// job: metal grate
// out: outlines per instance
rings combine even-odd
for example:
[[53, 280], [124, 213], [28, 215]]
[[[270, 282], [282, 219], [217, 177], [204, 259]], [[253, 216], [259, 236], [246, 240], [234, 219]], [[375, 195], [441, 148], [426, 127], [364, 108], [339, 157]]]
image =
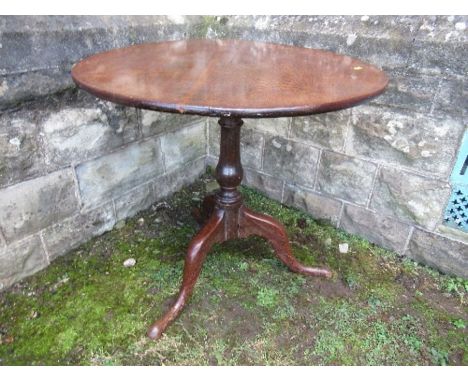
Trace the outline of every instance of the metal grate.
[[457, 159], [450, 178], [452, 189], [452, 193], [447, 205], [444, 218], [444, 224], [451, 227], [459, 229], [468, 233], [468, 130], [466, 130], [458, 154]]
[[463, 231], [468, 232], [468, 188], [462, 187], [455, 187], [449, 200], [445, 213], [444, 220], [444, 224], [451, 227], [463, 230]]

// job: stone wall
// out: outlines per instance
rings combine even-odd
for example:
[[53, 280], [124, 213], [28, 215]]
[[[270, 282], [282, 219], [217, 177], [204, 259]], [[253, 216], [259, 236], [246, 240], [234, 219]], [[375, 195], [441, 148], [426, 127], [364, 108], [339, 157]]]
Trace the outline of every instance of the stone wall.
[[112, 228], [114, 224], [192, 181], [203, 172], [206, 164], [215, 164], [218, 147], [219, 132], [214, 119], [142, 111], [101, 101], [75, 88], [69, 75], [71, 64], [95, 52], [147, 41], [194, 38], [240, 38], [327, 49], [352, 55], [382, 67], [392, 78], [388, 90], [384, 95], [356, 108], [311, 117], [246, 120], [242, 135], [242, 151], [246, 183], [287, 204], [300, 208], [345, 230], [362, 236], [382, 246], [429, 264], [446, 272], [468, 277], [468, 235], [441, 225], [443, 212], [450, 190], [449, 177], [466, 123], [466, 17], [288, 16], [216, 16], [203, 17], [123, 16], [50, 16], [16, 17], [0, 17], [0, 287], [5, 287], [44, 267], [55, 258], [81, 243]]
[[[464, 56], [467, 48], [466, 17], [435, 16], [431, 17], [411, 16], [273, 16], [239, 17], [223, 16], [207, 29], [209, 38], [238, 38], [267, 41], [331, 50], [357, 57], [383, 68], [391, 78], [388, 90], [382, 95], [360, 106], [337, 112], [307, 117], [264, 120], [246, 120], [243, 135], [243, 161], [246, 172], [245, 183], [263, 191], [273, 198], [306, 211], [318, 219], [323, 219], [346, 231], [359, 235], [379, 245], [435, 267], [446, 272], [468, 277], [468, 234], [442, 226], [444, 210], [450, 194], [449, 179], [467, 122], [466, 60]], [[210, 120], [208, 162], [214, 164], [218, 149], [218, 129], [214, 120]]]
[[175, 21], [165, 17], [0, 17], [0, 289], [9, 285], [47, 266], [52, 260], [93, 237], [111, 229], [116, 222], [132, 215], [196, 179], [205, 169], [206, 145], [206, 118], [171, 115], [119, 106], [103, 101], [76, 89], [70, 77], [71, 66], [74, 62], [95, 52], [149, 40], [186, 38], [189, 21], [182, 19]]

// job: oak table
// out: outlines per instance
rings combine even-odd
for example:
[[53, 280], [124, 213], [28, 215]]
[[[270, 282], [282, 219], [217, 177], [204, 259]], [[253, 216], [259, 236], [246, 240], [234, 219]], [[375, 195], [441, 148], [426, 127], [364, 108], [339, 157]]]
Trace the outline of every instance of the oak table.
[[307, 275], [331, 277], [331, 271], [324, 269], [304, 266], [293, 256], [285, 229], [278, 221], [269, 216], [254, 212], [244, 206], [238, 189], [243, 176], [240, 154], [240, 130], [243, 123], [242, 118], [265, 118], [307, 115], [332, 111], [350, 107], [383, 92], [388, 82], [386, 75], [377, 68], [354, 58], [323, 50], [240, 40], [184, 40], [142, 44], [96, 54], [81, 61], [72, 68], [72, 78], [78, 86], [100, 98], [128, 106], [166, 112], [218, 117], [221, 133], [219, 161], [216, 168], [216, 178], [220, 188], [217, 193], [206, 197], [203, 202], [203, 214], [207, 221], [190, 243], [185, 261], [182, 284], [176, 301], [163, 317], [148, 327], [148, 337], [157, 339], [182, 310], [193, 289], [205, 258], [212, 245], [232, 239], [258, 235], [267, 239], [273, 247], [278, 258], [293, 271]]

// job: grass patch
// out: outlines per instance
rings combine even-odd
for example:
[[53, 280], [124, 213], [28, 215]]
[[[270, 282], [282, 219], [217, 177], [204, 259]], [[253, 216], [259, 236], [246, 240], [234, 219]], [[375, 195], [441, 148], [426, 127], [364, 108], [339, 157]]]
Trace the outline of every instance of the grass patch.
[[[194, 293], [186, 309], [157, 343], [145, 338], [146, 327], [169, 307], [180, 285], [186, 248], [198, 228], [189, 212], [201, 201], [210, 176], [205, 176], [197, 182], [127, 221], [125, 225], [91, 241], [55, 261], [47, 268], [0, 294], [0, 365], [254, 365], [468, 365], [467, 344], [467, 280], [444, 275], [377, 247], [364, 240], [314, 220], [303, 212], [281, 205], [248, 188], [241, 188], [247, 206], [276, 217], [286, 226], [295, 256], [306, 265], [327, 265], [336, 275], [330, 280], [303, 276], [292, 273], [279, 261], [266, 240], [253, 237], [214, 246], [206, 260]], [[136, 259], [135, 267], [125, 268], [122, 263], [131, 256]], [[349, 253], [339, 254], [338, 243], [349, 243]]]

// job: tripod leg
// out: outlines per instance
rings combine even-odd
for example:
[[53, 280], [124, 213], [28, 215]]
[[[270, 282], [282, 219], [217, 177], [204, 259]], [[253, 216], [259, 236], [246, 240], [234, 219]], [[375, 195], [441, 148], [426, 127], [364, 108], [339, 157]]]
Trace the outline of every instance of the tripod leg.
[[163, 317], [152, 324], [147, 331], [148, 336], [152, 339], [158, 339], [169, 325], [181, 312], [191, 294], [202, 268], [203, 262], [212, 245], [223, 240], [224, 229], [223, 224], [224, 212], [220, 210], [215, 210], [207, 223], [192, 240], [189, 246], [185, 260], [182, 284], [176, 301]]
[[298, 261], [293, 255], [285, 229], [276, 219], [266, 215], [254, 212], [243, 206], [241, 210], [241, 220], [240, 229], [241, 237], [247, 237], [251, 235], [257, 235], [265, 238], [270, 242], [274, 249], [277, 256], [291, 271], [306, 275], [331, 277], [332, 273], [328, 269], [309, 267], [305, 266]]

